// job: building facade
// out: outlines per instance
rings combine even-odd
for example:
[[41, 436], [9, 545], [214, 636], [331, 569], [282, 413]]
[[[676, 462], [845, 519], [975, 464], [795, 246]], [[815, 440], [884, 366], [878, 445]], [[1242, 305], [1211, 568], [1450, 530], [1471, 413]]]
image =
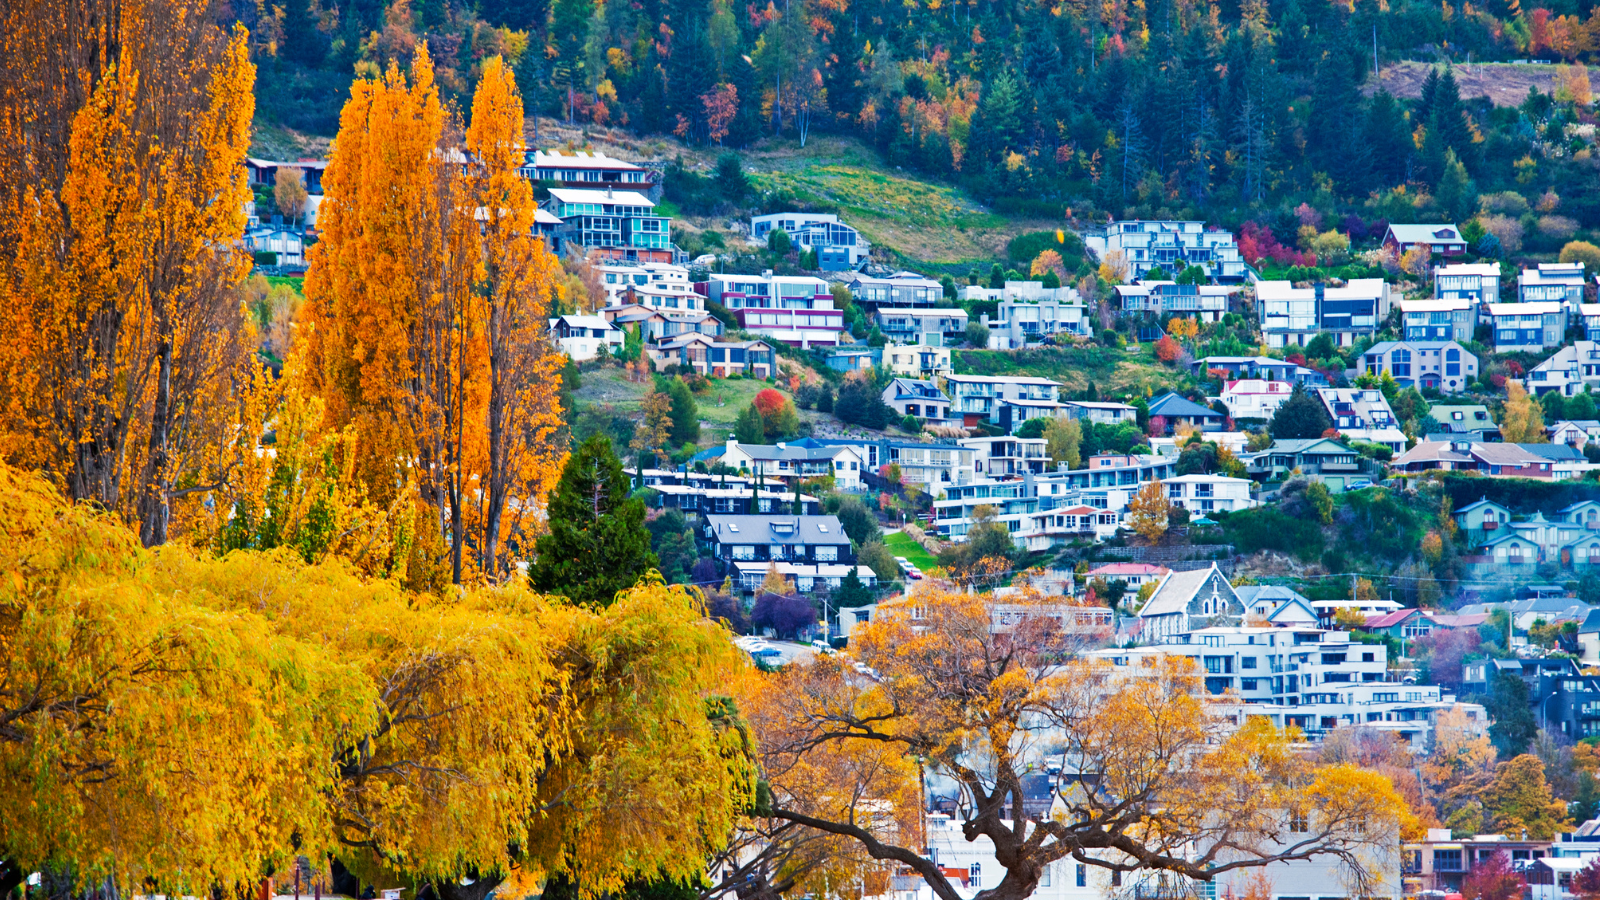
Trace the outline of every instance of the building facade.
[[1407, 341], [1379, 341], [1362, 354], [1360, 365], [1365, 374], [1377, 377], [1387, 373], [1402, 387], [1430, 388], [1452, 394], [1463, 392], [1471, 382], [1477, 382], [1479, 371], [1477, 358], [1456, 341]]
[[550, 198], [542, 207], [562, 222], [551, 232], [558, 252], [583, 254], [593, 259], [631, 263], [676, 263], [683, 255], [670, 241], [670, 217], [655, 215], [655, 203], [642, 193], [608, 188], [601, 190], [558, 188], [549, 190]]
[[1141, 281], [1154, 267], [1174, 276], [1193, 265], [1204, 270], [1209, 280], [1223, 284], [1237, 284], [1245, 281], [1250, 269], [1240, 254], [1232, 232], [1208, 227], [1199, 221], [1151, 220], [1130, 220], [1109, 223], [1104, 237], [1092, 236], [1086, 242], [1104, 260], [1109, 253], [1120, 252], [1126, 261], [1129, 281]]
[[1276, 348], [1305, 345], [1320, 334], [1329, 333], [1340, 347], [1351, 346], [1360, 338], [1373, 336], [1389, 312], [1392, 298], [1398, 295], [1382, 278], [1354, 279], [1339, 287], [1320, 282], [1308, 287], [1297, 287], [1289, 281], [1261, 281], [1255, 285], [1262, 332], [1269, 347]]
[[1473, 341], [1479, 317], [1479, 303], [1467, 298], [1438, 299], [1396, 300], [1401, 311], [1403, 335], [1407, 341], [1441, 340]]
[[1487, 321], [1492, 329], [1492, 338], [1496, 349], [1500, 351], [1539, 350], [1560, 346], [1564, 342], [1568, 313], [1564, 302], [1539, 302], [1535, 303], [1492, 303], [1487, 305]]
[[788, 212], [753, 217], [750, 222], [750, 233], [753, 240], [766, 243], [773, 230], [784, 230], [795, 246], [804, 251], [817, 252], [819, 266], [824, 271], [845, 271], [854, 269], [865, 263], [870, 254], [870, 243], [863, 238], [855, 228], [841, 222], [836, 214]]
[[770, 339], [805, 348], [837, 345], [845, 328], [842, 311], [834, 308], [834, 300], [827, 281], [807, 276], [774, 276], [769, 272], [761, 275], [711, 274], [706, 282], [695, 285], [697, 290], [724, 307], [737, 319], [742, 329]]

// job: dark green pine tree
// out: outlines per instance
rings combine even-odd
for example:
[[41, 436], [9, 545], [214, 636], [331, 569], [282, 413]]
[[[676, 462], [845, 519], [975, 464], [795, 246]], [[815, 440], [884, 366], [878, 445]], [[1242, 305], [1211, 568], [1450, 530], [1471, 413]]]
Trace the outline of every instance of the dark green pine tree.
[[1430, 118], [1439, 88], [1439, 74], [1437, 68], [1430, 68], [1429, 72], [1421, 89], [1418, 104], [1415, 110], [1415, 120], [1425, 122]]
[[671, 421], [670, 438], [673, 445], [680, 446], [686, 443], [697, 443], [700, 438], [700, 427], [697, 404], [686, 383], [679, 376], [670, 383], [667, 394], [672, 404], [669, 415]]
[[841, 585], [835, 599], [835, 605], [840, 608], [848, 608], [859, 607], [871, 604], [874, 598], [870, 589], [866, 587], [857, 574], [856, 566], [851, 566], [850, 570], [841, 581]]
[[1394, 97], [1385, 90], [1380, 90], [1370, 101], [1364, 128], [1364, 141], [1371, 154], [1370, 178], [1372, 186], [1381, 189], [1391, 187], [1405, 182], [1407, 171], [1406, 162], [1414, 149], [1403, 113]]
[[1269, 423], [1269, 433], [1275, 440], [1288, 439], [1311, 439], [1321, 437], [1333, 424], [1320, 401], [1309, 394], [1302, 385], [1297, 383], [1292, 390], [1291, 396], [1280, 405]]
[[597, 433], [578, 447], [568, 461], [549, 503], [550, 532], [536, 541], [536, 558], [530, 570], [530, 582], [535, 590], [564, 596], [574, 603], [608, 605], [618, 592], [633, 587], [646, 572], [659, 566], [658, 557], [650, 550], [650, 535], [644, 524], [645, 508], [641, 500], [630, 497], [630, 483], [606, 435]]
[[761, 444], [765, 438], [764, 422], [760, 413], [752, 403], [736, 419], [733, 435], [734, 439], [742, 444]]

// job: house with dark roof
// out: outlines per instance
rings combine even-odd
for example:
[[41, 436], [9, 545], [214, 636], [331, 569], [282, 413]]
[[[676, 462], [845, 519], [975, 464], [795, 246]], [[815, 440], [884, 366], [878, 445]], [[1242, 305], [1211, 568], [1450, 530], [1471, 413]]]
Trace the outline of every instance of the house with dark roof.
[[809, 444], [780, 442], [773, 445], [742, 444], [730, 438], [724, 446], [710, 448], [695, 455], [692, 460], [707, 463], [718, 462], [743, 474], [772, 480], [803, 479], [832, 476], [840, 489], [853, 490], [858, 488], [863, 465], [860, 450], [850, 445], [824, 446]]
[[1266, 481], [1281, 481], [1296, 473], [1324, 483], [1334, 492], [1341, 492], [1349, 481], [1369, 476], [1369, 462], [1354, 450], [1330, 438], [1278, 439], [1265, 450], [1240, 455], [1248, 475], [1254, 479]]
[[1251, 585], [1236, 587], [1235, 591], [1250, 617], [1264, 620], [1270, 625], [1286, 627], [1318, 627], [1320, 618], [1309, 600], [1291, 588], [1277, 585]]
[[1311, 387], [1328, 385], [1328, 379], [1324, 374], [1303, 365], [1263, 356], [1212, 356], [1192, 361], [1189, 366], [1192, 373], [1202, 377], [1211, 372], [1218, 371], [1227, 373], [1225, 380], [1245, 378], [1298, 383]]
[[1169, 392], [1152, 400], [1148, 405], [1150, 420], [1154, 428], [1159, 418], [1163, 436], [1169, 436], [1175, 433], [1177, 426], [1185, 424], [1194, 426], [1202, 431], [1223, 431], [1227, 419], [1222, 413], [1184, 398], [1173, 392]]
[[1159, 642], [1172, 639], [1185, 632], [1216, 625], [1239, 625], [1246, 613], [1244, 605], [1229, 581], [1213, 562], [1208, 568], [1169, 573], [1162, 578], [1155, 591], [1138, 614], [1141, 639], [1147, 642]]
[[1448, 442], [1420, 441], [1412, 448], [1391, 461], [1390, 469], [1397, 472], [1412, 473], [1434, 470], [1474, 471], [1493, 477], [1512, 477], [1554, 479], [1554, 464], [1551, 458], [1517, 444], [1491, 443], [1477, 443], [1461, 440], [1453, 440]]
[[812, 516], [776, 515], [730, 515], [708, 514], [704, 518], [701, 538], [711, 556], [730, 566], [737, 563], [763, 563], [775, 562], [808, 565], [855, 564], [850, 540], [837, 517], [829, 515]]
[[1453, 224], [1390, 224], [1382, 242], [1382, 247], [1393, 251], [1397, 256], [1419, 246], [1427, 246], [1435, 255], [1456, 256], [1466, 253], [1466, 243], [1458, 227]]
[[929, 424], [942, 424], [949, 418], [950, 400], [933, 381], [896, 377], [882, 391], [882, 400], [902, 417], [910, 416]]

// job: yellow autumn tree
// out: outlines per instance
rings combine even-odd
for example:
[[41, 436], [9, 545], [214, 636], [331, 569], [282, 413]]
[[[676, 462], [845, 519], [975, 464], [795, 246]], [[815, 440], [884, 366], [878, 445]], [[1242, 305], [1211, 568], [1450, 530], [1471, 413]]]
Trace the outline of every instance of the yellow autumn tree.
[[285, 548], [214, 555], [175, 545], [149, 552], [109, 514], [67, 503], [39, 477], [0, 467], [0, 647], [0, 879], [50, 866], [85, 883], [160, 884], [183, 894], [242, 893], [267, 869], [331, 854], [370, 886], [427, 885], [446, 900], [477, 900], [508, 879], [526, 896], [546, 874], [568, 874], [592, 897], [617, 890], [640, 870], [681, 881], [696, 876], [751, 802], [754, 786], [748, 744], [731, 704], [706, 689], [735, 682], [745, 663], [724, 628], [706, 619], [698, 592], [647, 580], [602, 611], [547, 601], [520, 584], [466, 589], [443, 600], [406, 591], [395, 579], [365, 579], [336, 558], [314, 565]]
[[1508, 379], [1506, 383], [1507, 396], [1503, 406], [1500, 430], [1505, 441], [1512, 443], [1548, 443], [1548, 437], [1545, 431], [1542, 409], [1537, 401], [1530, 397], [1521, 381]]
[[[1261, 717], [1220, 729], [1200, 675], [1186, 658], [1169, 658], [1131, 672], [1075, 654], [1074, 634], [1061, 628], [1060, 600], [1027, 592], [1007, 597], [1004, 619], [998, 619], [988, 597], [928, 582], [912, 598], [880, 605], [872, 621], [852, 632], [849, 660], [838, 654], [799, 662], [772, 674], [753, 675], [740, 703], [751, 721], [771, 798], [756, 815], [858, 843], [866, 856], [916, 871], [941, 900], [959, 898], [952, 876], [925, 856], [918, 789], [922, 773], [955, 781], [965, 801], [955, 813], [964, 835], [992, 839], [1003, 869], [992, 883], [985, 872], [985, 897], [1016, 900], [1032, 895], [1050, 864], [1068, 858], [1115, 871], [1162, 870], [1200, 880], [1293, 857], [1315, 856], [1340, 872], [1353, 890], [1371, 887], [1407, 816], [1406, 804], [1386, 777], [1350, 764], [1321, 764], [1297, 750], [1298, 733], [1277, 731]], [[1091, 786], [1070, 778], [1054, 789], [1049, 811], [1023, 810], [1023, 778], [1063, 759], [1096, 777]], [[874, 677], [861, 678], [855, 664], [868, 666]]]
[[1168, 529], [1172, 505], [1160, 481], [1151, 481], [1142, 486], [1133, 498], [1129, 500], [1127, 508], [1127, 526], [1151, 544], [1158, 542]]
[[324, 181], [329, 203], [306, 282], [307, 375], [311, 391], [325, 401], [328, 429], [353, 428], [359, 455], [354, 474], [386, 505], [413, 483], [429, 528], [448, 537], [447, 560], [453, 581], [502, 577], [510, 570], [504, 543], [520, 532], [560, 473], [558, 356], [549, 346], [546, 317], [558, 266], [541, 241], [530, 234], [536, 207], [528, 183], [516, 173], [523, 158], [523, 111], [510, 70], [496, 57], [487, 61], [473, 101], [471, 125], [463, 131], [440, 101], [426, 48], [418, 46], [409, 83], [393, 64], [382, 81], [359, 80], [353, 85]]
[[238, 250], [249, 193], [243, 161], [249, 144], [254, 74], [244, 30], [223, 31], [207, 6], [167, 0], [139, 0], [90, 10], [59, 0], [17, 0], [0, 13], [0, 210], [0, 374], [0, 459], [45, 473], [75, 499], [93, 501], [137, 524], [145, 545], [159, 544], [220, 476], [210, 452], [228, 413], [228, 392], [254, 345], [236, 290], [251, 261]]

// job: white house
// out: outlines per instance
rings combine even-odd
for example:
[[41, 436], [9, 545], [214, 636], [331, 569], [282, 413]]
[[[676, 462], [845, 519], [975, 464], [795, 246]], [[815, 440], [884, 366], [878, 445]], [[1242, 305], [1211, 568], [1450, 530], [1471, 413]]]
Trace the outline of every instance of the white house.
[[576, 363], [596, 358], [602, 349], [613, 352], [624, 347], [625, 334], [601, 315], [561, 315], [550, 320], [551, 332], [561, 350]]
[[637, 305], [660, 310], [704, 310], [704, 298], [694, 291], [686, 267], [668, 263], [644, 263], [629, 265], [619, 263], [597, 265], [607, 297], [607, 306]]
[[1277, 409], [1292, 393], [1293, 385], [1288, 382], [1256, 379], [1239, 379], [1225, 383], [1220, 398], [1228, 408], [1230, 416], [1235, 419], [1269, 419], [1276, 413]]
[[1520, 302], [1537, 302], [1541, 301], [1562, 302], [1573, 308], [1582, 303], [1585, 283], [1585, 266], [1582, 262], [1558, 263], [1540, 263], [1536, 268], [1522, 270], [1518, 279], [1519, 297]]
[[1600, 388], [1600, 344], [1592, 340], [1580, 340], [1563, 347], [1538, 364], [1528, 373], [1525, 383], [1529, 391], [1535, 394], [1558, 392], [1569, 398], [1588, 389]]
[[1348, 388], [1318, 388], [1317, 394], [1338, 431], [1347, 439], [1382, 444], [1397, 454], [1405, 450], [1407, 441], [1384, 395], [1378, 389]]
[[808, 276], [773, 276], [770, 271], [761, 275], [748, 275], [712, 273], [704, 286], [705, 297], [720, 304], [732, 313], [743, 330], [804, 348], [837, 345], [844, 329], [843, 310], [836, 309], [828, 281]]
[[1212, 474], [1190, 474], [1165, 479], [1162, 484], [1171, 503], [1175, 506], [1182, 507], [1197, 515], [1207, 515], [1215, 511], [1233, 512], [1258, 506], [1261, 502], [1251, 498], [1251, 487], [1254, 483], [1248, 478], [1236, 478]]
[[1437, 300], [1465, 300], [1474, 304], [1498, 302], [1500, 290], [1500, 266], [1496, 263], [1457, 263], [1433, 268], [1433, 297]]
[[861, 473], [864, 468], [861, 451], [849, 445], [821, 446], [803, 446], [780, 442], [774, 445], [743, 444], [729, 438], [720, 456], [720, 462], [744, 474], [759, 475], [769, 480], [786, 479], [804, 479], [832, 475], [841, 490], [854, 491], [859, 489]]
[[786, 212], [751, 217], [750, 232], [752, 240], [765, 244], [773, 230], [783, 230], [801, 251], [816, 251], [819, 265], [823, 271], [844, 271], [856, 268], [869, 258], [870, 243], [863, 238], [856, 229], [841, 222], [837, 215], [805, 212]]
[[1003, 400], [1029, 400], [1059, 402], [1059, 384], [1048, 379], [1024, 376], [1006, 376], [1002, 377], [952, 374], [946, 377], [946, 391], [952, 399], [951, 417], [962, 417], [964, 424], [970, 427], [984, 421], [1001, 424]]
[[1468, 297], [1399, 299], [1395, 302], [1401, 313], [1404, 338], [1409, 341], [1438, 340], [1472, 341], [1478, 321], [1479, 303]]
[[1393, 301], [1399, 297], [1399, 292], [1380, 278], [1353, 279], [1342, 285], [1331, 285], [1322, 282], [1306, 287], [1298, 287], [1287, 281], [1263, 281], [1255, 284], [1261, 328], [1269, 347], [1303, 346], [1323, 333], [1330, 334], [1339, 347], [1352, 346], [1359, 338], [1372, 336], [1387, 317]]
[[1159, 268], [1174, 277], [1190, 265], [1202, 268], [1210, 280], [1224, 284], [1243, 282], [1251, 270], [1246, 260], [1242, 260], [1234, 235], [1226, 230], [1209, 228], [1201, 221], [1150, 220], [1129, 220], [1109, 223], [1105, 236], [1091, 235], [1086, 238], [1086, 246], [1097, 254], [1103, 262], [1110, 253], [1120, 252], [1126, 260], [1129, 281], [1141, 281], [1151, 269]]
[[1137, 410], [1132, 406], [1127, 404], [1112, 402], [1082, 401], [1062, 401], [1061, 406], [1063, 411], [1068, 417], [1095, 424], [1108, 424], [1137, 423]]

